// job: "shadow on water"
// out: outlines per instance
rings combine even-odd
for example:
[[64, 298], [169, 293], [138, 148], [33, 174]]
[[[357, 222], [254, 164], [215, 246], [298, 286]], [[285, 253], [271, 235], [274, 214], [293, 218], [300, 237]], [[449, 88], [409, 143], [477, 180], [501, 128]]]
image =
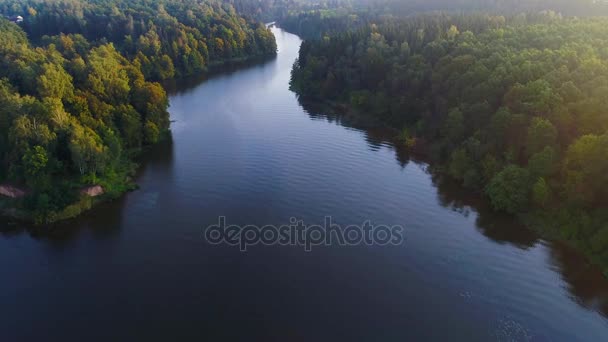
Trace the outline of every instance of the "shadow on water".
[[184, 94], [198, 87], [203, 82], [218, 77], [222, 77], [230, 75], [242, 70], [256, 66], [260, 67], [270, 63], [276, 59], [276, 56], [264, 56], [246, 60], [229, 63], [213, 67], [207, 72], [196, 75], [164, 81], [163, 85], [168, 95]]
[[[583, 255], [563, 243], [543, 240], [539, 235], [524, 226], [511, 216], [494, 212], [487, 201], [480, 196], [464, 188], [456, 182], [433, 172], [425, 167], [437, 189], [438, 201], [443, 206], [466, 217], [476, 213], [476, 227], [479, 232], [489, 239], [499, 244], [508, 244], [527, 251], [541, 243], [549, 250], [550, 262], [554, 269], [567, 284], [567, 289], [575, 301], [584, 307], [599, 312], [608, 318], [608, 281], [599, 268], [590, 264]], [[355, 114], [313, 101], [298, 99], [299, 103], [312, 120], [322, 120], [362, 132], [370, 150], [376, 151], [383, 147], [392, 149], [399, 164], [404, 168], [410, 161], [428, 166], [428, 162], [424, 157], [410, 154], [405, 147], [397, 141], [396, 137], [398, 133], [393, 129], [388, 128], [373, 118]]]
[[467, 216], [472, 212], [477, 213], [476, 224], [476, 228], [485, 236], [493, 241], [501, 244], [508, 243], [522, 249], [528, 249], [535, 246], [540, 241], [540, 237], [534, 232], [528, 229], [511, 217], [507, 215], [494, 212], [487, 202], [481, 196], [474, 194], [469, 190], [465, 189], [456, 182], [436, 174], [433, 174], [433, 182], [438, 190], [438, 197], [441, 205], [454, 211]]
[[[479, 231], [485, 236], [498, 243], [509, 243], [520, 248], [525, 249], [535, 246], [539, 240], [539, 236], [516, 221], [511, 217], [498, 214], [491, 209], [486, 201], [479, 196], [472, 193], [455, 182], [438, 174], [434, 174], [425, 167], [438, 191], [439, 202], [443, 206], [461, 214], [467, 218], [472, 212], [478, 214], [476, 225]], [[327, 106], [309, 101], [300, 100], [300, 104], [311, 118], [315, 120], [323, 120], [341, 125], [349, 129], [354, 129], [363, 133], [370, 150], [376, 151], [383, 147], [391, 148], [395, 153], [395, 157], [401, 166], [405, 167], [411, 161], [428, 166], [427, 160], [422, 156], [409, 154], [405, 146], [397, 141], [396, 137], [398, 133], [394, 129], [388, 128], [372, 118], [332, 109]]]
[[[94, 208], [72, 219], [48, 225], [39, 226], [0, 216], [0, 235], [7, 237], [13, 237], [22, 234], [28, 234], [35, 239], [47, 241], [51, 244], [58, 247], [76, 239], [86, 232], [99, 239], [109, 238], [119, 233], [125, 207], [128, 200], [128, 193], [114, 200], [97, 204]], [[277, 56], [265, 56], [244, 61], [233, 62], [214, 67], [208, 72], [184, 78], [169, 80], [162, 84], [169, 95], [188, 92], [208, 80], [218, 77], [223, 77], [254, 66], [263, 66], [275, 60]], [[153, 168], [161, 174], [168, 174], [172, 168], [173, 160], [173, 142], [172, 137], [170, 133], [165, 140], [156, 145], [147, 148], [135, 161], [139, 164], [135, 176], [135, 180], [138, 184], [148, 168]]]
[[585, 307], [602, 313], [608, 317], [608, 292], [606, 289], [606, 278], [599, 272], [597, 272], [593, 266], [588, 264], [581, 254], [559, 242], [548, 242], [551, 258], [551, 262], [554, 267], [559, 270], [564, 280], [568, 285], [568, 291], [579, 304]]
[[[551, 241], [547, 242], [509, 217], [498, 215], [491, 210], [483, 199], [472, 194], [458, 185], [431, 173], [433, 183], [437, 190], [437, 197], [440, 205], [464, 216], [476, 215], [476, 229], [487, 238], [495, 243], [511, 245], [523, 250], [529, 250], [539, 246], [546, 247], [552, 268], [564, 279], [564, 286], [572, 297], [580, 306], [603, 313], [604, 316], [608, 316], [608, 282], [597, 268], [589, 265], [581, 254], [562, 244]], [[100, 204], [94, 209], [75, 219], [46, 227], [38, 228], [15, 223], [6, 230], [0, 230], [0, 234], [8, 238], [25, 234], [43, 242], [54, 249], [65, 251], [76, 240], [83, 237], [96, 240], [110, 240], [121, 236], [122, 226], [128, 226], [125, 222], [131, 214], [128, 210], [143, 192], [137, 191], [114, 201]], [[368, 117], [357, 116], [347, 111], [329, 109], [327, 105], [299, 100], [300, 104], [311, 120], [320, 120], [342, 126], [349, 130], [355, 130], [362, 133], [368, 149], [375, 151], [390, 149], [399, 165], [404, 168], [411, 162], [424, 166], [427, 162], [420, 156], [410, 154], [404, 146], [396, 141], [397, 132]], [[173, 140], [169, 138], [145, 151], [138, 159], [140, 166], [136, 174], [135, 180], [142, 188], [162, 191], [174, 183], [169, 181], [159, 185], [158, 179], [169, 179], [174, 176], [174, 158], [175, 154]], [[167, 92], [171, 94], [182, 94], [190, 92], [204, 81], [236, 72], [254, 65], [261, 66], [271, 62], [275, 57], [259, 61], [254, 61], [221, 67], [208, 74], [166, 83]], [[0, 219], [0, 227], [6, 223]], [[221, 261], [218, 266], [223, 268]]]
[[[0, 222], [0, 234], [6, 237], [17, 236], [21, 234], [27, 234], [35, 240], [44, 240], [52, 246], [59, 248], [87, 233], [95, 239], [106, 239], [111, 238], [119, 234], [123, 219], [123, 213], [130, 194], [126, 194], [114, 200], [97, 204], [94, 208], [73, 219], [47, 225], [37, 226], [29, 223], [9, 221], [3, 218]], [[135, 180], [137, 184], [149, 167], [166, 171], [171, 169], [173, 161], [173, 143], [171, 133], [166, 139], [154, 146], [148, 148], [136, 159], [139, 166], [135, 175]]]
[[396, 159], [403, 168], [411, 161], [424, 162], [424, 160], [409, 153], [403, 145], [397, 143], [396, 138], [399, 132], [373, 119], [374, 118], [354, 114], [346, 110], [342, 110], [315, 101], [298, 98], [299, 104], [312, 120], [320, 120], [340, 125], [348, 129], [356, 130], [364, 134], [364, 138], [368, 146], [371, 151], [377, 151], [384, 146], [394, 150]]

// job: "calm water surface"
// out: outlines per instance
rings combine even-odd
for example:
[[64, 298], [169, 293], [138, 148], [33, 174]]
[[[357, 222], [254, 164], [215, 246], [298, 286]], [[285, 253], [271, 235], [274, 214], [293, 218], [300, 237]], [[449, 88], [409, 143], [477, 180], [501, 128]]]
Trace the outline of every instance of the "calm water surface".
[[[116, 202], [105, 204], [76, 220], [54, 227], [50, 234], [12, 227], [0, 235], [0, 341], [101, 340], [196, 340], [331, 341], [340, 340], [387, 341], [419, 339], [483, 341], [608, 341], [608, 285], [598, 272], [569, 249], [542, 240], [513, 223], [489, 213], [483, 204], [462, 194], [456, 187], [433, 180], [424, 163], [409, 159], [389, 142], [380, 129], [362, 130], [344, 120], [318, 114], [313, 107], [301, 105], [288, 87], [291, 66], [296, 58], [300, 40], [295, 36], [274, 28], [280, 52], [275, 60], [210, 78], [204, 82], [182, 82], [171, 95], [172, 141], [157, 146], [145, 156], [138, 179], [141, 189]], [[227, 246], [210, 246], [203, 241], [203, 229], [223, 214], [231, 224], [285, 224], [293, 216], [315, 224], [330, 214], [338, 224], [359, 224], [368, 219], [377, 224], [400, 224], [406, 228], [406, 243], [397, 247], [319, 247], [308, 253], [297, 247], [252, 247], [246, 254]]]

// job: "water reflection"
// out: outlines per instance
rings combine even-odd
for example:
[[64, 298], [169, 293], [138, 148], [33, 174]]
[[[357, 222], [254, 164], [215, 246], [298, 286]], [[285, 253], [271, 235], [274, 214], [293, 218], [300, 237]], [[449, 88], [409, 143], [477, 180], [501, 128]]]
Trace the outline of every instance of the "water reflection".
[[437, 188], [440, 202], [442, 206], [452, 209], [465, 215], [468, 215], [473, 212], [477, 213], [476, 224], [477, 229], [485, 236], [498, 243], [508, 243], [522, 249], [528, 249], [535, 246], [539, 241], [539, 236], [535, 233], [525, 227], [510, 216], [494, 212], [486, 201], [478, 195], [464, 188], [452, 180], [436, 174], [432, 177]]
[[[567, 289], [576, 302], [586, 308], [598, 311], [608, 318], [608, 281], [598, 268], [588, 263], [583, 255], [562, 243], [542, 240], [539, 235], [527, 228], [510, 216], [494, 212], [486, 201], [478, 195], [464, 188], [452, 180], [433, 173], [426, 167], [427, 171], [430, 175], [437, 189], [439, 203], [443, 206], [466, 217], [476, 213], [476, 229], [486, 237], [499, 244], [509, 244], [521, 249], [527, 250], [540, 244], [549, 250], [550, 262], [561, 277], [567, 284]], [[394, 150], [396, 159], [403, 168], [410, 162], [420, 163], [426, 165], [425, 159], [421, 156], [412, 156], [407, 150], [396, 138], [398, 132], [384, 126], [370, 117], [364, 117], [309, 100], [299, 98], [299, 103], [312, 120], [322, 120], [341, 125], [349, 129], [359, 130], [365, 134], [365, 139], [370, 150], [377, 151], [382, 147], [387, 147]]]
[[[477, 227], [479, 231], [489, 238], [499, 243], [509, 243], [522, 249], [526, 249], [535, 245], [539, 240], [538, 235], [516, 222], [513, 218], [495, 213], [481, 197], [460, 186], [456, 182], [431, 172], [427, 166], [427, 171], [432, 178], [433, 184], [437, 187], [439, 203], [443, 206], [468, 217], [473, 212], [477, 214]], [[364, 132], [366, 141], [370, 150], [376, 151], [381, 147], [387, 147], [394, 150], [396, 159], [404, 167], [411, 161], [424, 165], [428, 165], [423, 157], [409, 154], [406, 148], [396, 140], [397, 132], [368, 117], [358, 117], [354, 114], [345, 115], [344, 112], [333, 110], [325, 106], [316, 104], [312, 101], [300, 100], [300, 103], [310, 117], [318, 120], [322, 119]]]
[[340, 107], [332, 107], [326, 104], [322, 104], [316, 101], [298, 97], [298, 101], [300, 105], [310, 118], [314, 120], [323, 120], [332, 123], [338, 124], [346, 128], [360, 131], [364, 133], [364, 138], [367, 143], [370, 150], [377, 151], [382, 147], [388, 147], [394, 150], [396, 159], [402, 167], [407, 166], [411, 159], [422, 161], [423, 160], [409, 153], [403, 145], [397, 143], [396, 139], [398, 135], [397, 131], [388, 127], [368, 116], [357, 115], [352, 112]]
[[558, 242], [548, 242], [547, 244], [551, 254], [551, 262], [560, 273], [563, 279], [568, 286], [568, 290], [576, 301], [584, 307], [601, 312], [608, 317], [608, 292], [606, 288], [606, 280], [603, 274], [590, 264], [576, 251], [570, 247]]
[[[606, 281], [584, 262], [564, 253], [569, 250], [542, 240], [509, 219], [494, 215], [480, 199], [429, 172], [422, 157], [411, 155], [394, 140], [396, 132], [343, 110], [327, 115], [320, 105], [301, 103], [288, 89], [289, 73], [301, 41], [296, 37], [275, 29], [280, 51], [278, 58], [241, 71], [204, 78], [206, 82], [181, 80], [186, 86], [172, 89], [171, 106], [173, 138], [146, 151], [141, 157], [136, 181], [142, 188], [53, 229], [49, 234], [20, 230], [0, 235], [0, 280], [0, 304], [13, 318], [0, 323], [0, 331], [14, 333], [5, 340], [33, 340], [73, 333], [85, 341], [88, 333], [119, 333], [125, 336], [175, 337], [176, 330], [186, 339], [210, 339], [209, 333], [230, 334], [244, 340], [289, 333], [308, 341], [316, 337], [365, 339], [403, 340], [417, 336], [417, 340], [495, 340], [497, 335], [509, 340], [532, 336], [566, 340], [576, 334], [595, 341], [607, 331], [606, 321], [590, 308], [605, 312]], [[208, 246], [202, 238], [201, 230], [225, 214], [233, 224], [286, 223], [292, 215], [311, 223], [329, 213], [339, 222], [359, 223], [364, 219], [405, 225], [409, 235], [404, 248], [348, 247], [327, 246], [308, 253], [297, 248], [257, 246], [246, 254], [228, 246]], [[112, 317], [112, 329], [104, 329], [106, 317]]]
[[163, 86], [169, 95], [181, 94], [185, 94], [197, 88], [201, 83], [217, 77], [225, 77], [240, 71], [254, 67], [260, 68], [271, 63], [277, 58], [274, 56], [261, 56], [263, 57], [254, 58], [244, 61], [230, 63], [212, 68], [207, 72], [196, 75], [180, 78], [167, 80], [163, 82]]
[[[123, 214], [128, 202], [130, 193], [113, 200], [97, 204], [94, 208], [73, 219], [46, 225], [34, 225], [30, 223], [3, 218], [0, 222], [1, 227], [0, 234], [6, 237], [14, 237], [25, 234], [36, 240], [45, 241], [54, 248], [60, 249], [65, 246], [69, 246], [70, 241], [80, 238], [87, 233], [95, 239], [103, 240], [112, 238], [119, 234], [124, 218]], [[135, 174], [138, 185], [146, 173], [153, 169], [157, 173], [163, 174], [168, 178], [173, 165], [173, 139], [170, 131], [165, 139], [159, 143], [144, 150], [136, 160], [139, 166]]]

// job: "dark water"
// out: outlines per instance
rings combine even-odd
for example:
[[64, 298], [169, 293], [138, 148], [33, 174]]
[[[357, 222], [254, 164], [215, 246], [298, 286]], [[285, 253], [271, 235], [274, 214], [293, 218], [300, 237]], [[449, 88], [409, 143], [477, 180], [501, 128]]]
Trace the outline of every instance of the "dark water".
[[[275, 28], [280, 51], [276, 60], [214, 77], [202, 83], [183, 82], [171, 98], [173, 140], [154, 148], [145, 156], [138, 181], [142, 188], [115, 202], [102, 205], [81, 218], [55, 227], [50, 234], [14, 228], [0, 235], [0, 341], [106, 340], [204, 340], [327, 341], [344, 340], [391, 341], [417, 339], [484, 341], [599, 341], [608, 339], [608, 284], [597, 271], [571, 250], [542, 240], [510, 221], [489, 213], [483, 204], [449, 184], [438, 182], [426, 171], [426, 164], [410, 159], [390, 143], [381, 129], [360, 130], [358, 124], [322, 114], [309, 105], [306, 112], [288, 87], [289, 73], [301, 40]], [[406, 243], [397, 247], [319, 247], [308, 253], [297, 247], [252, 247], [246, 254], [227, 246], [210, 246], [202, 239], [203, 227], [215, 222], [223, 214], [231, 223], [285, 224], [292, 215], [313, 224], [329, 214], [340, 224], [359, 224], [368, 219], [377, 224], [399, 224], [406, 227]]]

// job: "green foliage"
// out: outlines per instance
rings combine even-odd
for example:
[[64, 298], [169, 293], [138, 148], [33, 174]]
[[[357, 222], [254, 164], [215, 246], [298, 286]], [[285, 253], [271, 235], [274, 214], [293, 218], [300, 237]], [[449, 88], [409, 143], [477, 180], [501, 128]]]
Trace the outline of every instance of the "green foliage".
[[528, 171], [520, 167], [513, 165], [509, 165], [496, 175], [490, 182], [486, 188], [486, 192], [493, 206], [497, 210], [504, 211], [512, 214], [520, 212], [526, 209], [528, 205], [530, 188], [529, 181], [529, 175]]
[[[498, 17], [485, 14], [453, 14], [421, 15], [404, 18], [366, 16], [367, 25], [356, 25], [349, 31], [327, 36], [321, 40], [303, 42], [292, 72], [292, 86], [299, 96], [308, 96], [346, 103], [395, 127], [415, 131], [417, 139], [428, 141], [430, 158], [441, 164], [448, 174], [469, 188], [482, 189], [495, 209], [513, 214], [550, 212], [556, 215], [541, 215], [555, 234], [573, 241], [595, 258], [608, 266], [608, 256], [605, 233], [608, 222], [605, 205], [608, 200], [608, 104], [606, 96], [608, 89], [608, 18], [564, 18], [549, 12], [536, 15]], [[322, 87], [329, 82], [335, 86]]]
[[450, 143], [454, 145], [458, 144], [463, 140], [465, 132], [464, 117], [461, 111], [456, 108], [448, 113], [446, 120], [445, 120], [442, 134], [445, 139]]
[[557, 159], [554, 151], [552, 147], [546, 146], [542, 151], [535, 154], [529, 159], [528, 164], [528, 169], [534, 180], [540, 177], [550, 177], [553, 173], [555, 163]]
[[73, 218], [79, 215], [83, 212], [90, 209], [93, 204], [93, 198], [84, 196], [76, 202], [71, 204], [56, 212], [50, 212], [45, 216], [40, 218], [41, 221], [46, 222], [54, 222], [68, 219]]
[[131, 89], [129, 82], [130, 80], [127, 71], [125, 67], [128, 66], [128, 61], [118, 53], [112, 44], [108, 44], [97, 47], [91, 50], [88, 56], [88, 65], [89, 69], [88, 82], [88, 89], [100, 99], [109, 104], [117, 104], [127, 102], [129, 93]]
[[42, 72], [38, 79], [38, 93], [43, 97], [49, 97], [69, 100], [73, 95], [73, 88], [72, 78], [63, 68], [61, 64], [55, 64], [45, 63], [42, 67]]
[[528, 129], [528, 133], [527, 137], [526, 148], [528, 154], [532, 155], [541, 151], [547, 147], [551, 147], [555, 146], [557, 139], [557, 132], [555, 128], [551, 123], [551, 122], [542, 118], [536, 117], [532, 119], [532, 123]]
[[547, 203], [550, 197], [550, 190], [544, 178], [540, 177], [534, 184], [532, 188], [532, 198], [534, 203], [539, 206], [544, 207]]
[[24, 16], [24, 22], [18, 25], [0, 17], [0, 179], [26, 188], [30, 192], [23, 204], [35, 220], [42, 222], [72, 217], [91, 206], [91, 200], [79, 199], [79, 188], [94, 184], [103, 185], [107, 197], [114, 197], [132, 187], [126, 180], [133, 170], [133, 165], [128, 158], [143, 145], [156, 143], [169, 128], [168, 101], [167, 94], [160, 84], [148, 81], [187, 75], [205, 70], [208, 65], [222, 63], [226, 61], [276, 53], [276, 44], [271, 32], [263, 24], [240, 17], [230, 5], [216, 0], [171, 0], [160, 3], [150, 0], [119, 0], [105, 1], [83, 0], [49, 1], [27, 0], [2, 0], [0, 4], [0, 14]]
[[153, 122], [149, 121], [148, 120], [144, 126], [144, 141], [148, 144], [153, 144], [157, 142], [158, 142], [160, 135], [158, 128]]
[[592, 135], [586, 135], [579, 138], [568, 148], [563, 164], [563, 176], [565, 180], [565, 188], [569, 200], [582, 202], [589, 205], [605, 203], [608, 198], [608, 165], [608, 134], [600, 136]]
[[481, 167], [484, 184], [488, 182], [501, 170], [501, 166], [499, 162], [496, 157], [488, 153], [483, 159], [481, 163]]
[[22, 161], [24, 166], [24, 171], [28, 177], [34, 178], [43, 173], [47, 165], [48, 161], [48, 157], [46, 151], [43, 147], [38, 145], [31, 149], [29, 149], [23, 157]]
[[71, 135], [68, 146], [71, 153], [71, 160], [76, 170], [82, 176], [89, 174], [94, 176], [99, 172], [103, 170], [103, 166], [107, 159], [107, 146], [104, 146], [102, 141], [95, 131], [87, 127], [83, 127], [77, 124], [72, 127]]
[[[0, 4], [0, 13], [7, 15], [22, 15], [25, 21], [21, 25], [32, 40], [52, 44], [66, 58], [73, 60], [77, 54], [84, 58], [90, 41], [95, 45], [112, 44], [124, 57], [135, 62], [149, 80], [162, 80], [178, 76], [191, 75], [205, 70], [207, 66], [233, 59], [241, 59], [256, 56], [272, 55], [276, 53], [276, 43], [270, 31], [260, 23], [240, 17], [231, 5], [219, 0], [171, 0], [160, 2], [153, 0], [115, 0], [107, 1], [85, 0], [44, 1], [32, 0], [3, 0]], [[115, 79], [118, 83], [107, 89], [101, 85], [108, 85], [102, 70], [96, 69], [95, 79], [91, 80], [99, 91], [120, 94], [114, 91], [125, 87], [118, 81], [122, 78]], [[92, 67], [106, 66], [105, 73], [121, 72], [112, 69], [105, 63], [107, 58], [97, 59]], [[108, 64], [114, 63], [111, 59], [107, 59]]]
[[472, 162], [467, 153], [465, 149], [461, 148], [453, 152], [450, 161], [448, 171], [449, 175], [456, 179], [460, 180], [464, 179], [465, 174], [471, 165], [472, 167]]
[[[608, 22], [604, 19], [564, 19], [547, 14], [522, 20], [514, 18], [498, 19], [488, 15], [418, 15], [405, 19], [374, 18], [379, 24], [330, 36], [322, 40], [304, 42], [292, 73], [292, 87], [302, 96], [320, 97], [348, 103], [397, 127], [411, 127], [414, 123], [423, 129], [416, 130], [416, 136], [432, 142], [431, 150], [438, 161], [447, 164], [445, 168], [451, 176], [474, 188], [482, 188], [496, 178], [503, 165], [512, 164], [528, 170], [531, 183], [542, 177], [551, 193], [557, 195], [567, 193], [569, 199], [578, 199], [588, 204], [597, 203], [606, 196], [605, 162], [599, 160], [602, 151], [599, 141], [574, 143], [580, 133], [591, 132], [597, 137], [606, 132], [603, 96], [593, 90], [604, 85], [608, 75], [608, 63], [604, 57], [608, 44]], [[498, 205], [512, 212], [525, 208], [518, 205]], [[573, 55], [569, 44], [576, 44], [576, 50], [586, 54]], [[567, 157], [560, 158], [562, 149], [568, 150]], [[403, 46], [407, 46], [407, 58], [403, 54]], [[329, 83], [340, 86], [322, 87]]]

